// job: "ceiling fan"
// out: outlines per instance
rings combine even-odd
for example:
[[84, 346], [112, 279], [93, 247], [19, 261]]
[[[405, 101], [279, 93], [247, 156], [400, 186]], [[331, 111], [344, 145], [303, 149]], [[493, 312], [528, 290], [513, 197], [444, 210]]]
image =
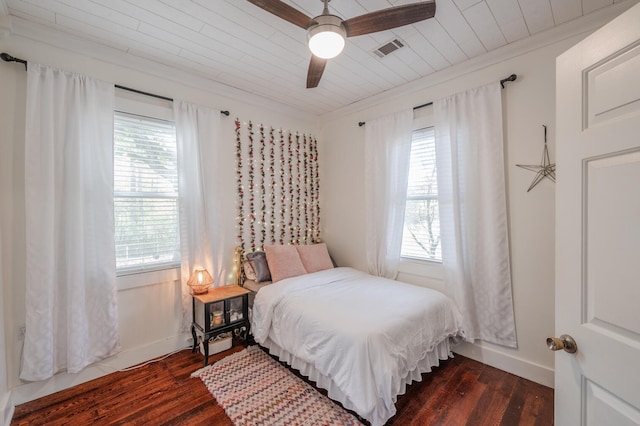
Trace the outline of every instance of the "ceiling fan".
[[309, 45], [312, 55], [307, 76], [307, 88], [317, 87], [324, 71], [327, 60], [336, 56], [341, 52], [344, 46], [346, 37], [359, 36], [403, 26], [431, 18], [435, 15], [436, 5], [434, 0], [393, 7], [369, 13], [345, 20], [329, 12], [328, 6], [329, 0], [320, 0], [325, 4], [322, 14], [313, 18], [308, 16], [280, 0], [247, 0], [251, 3], [285, 20], [306, 30]]

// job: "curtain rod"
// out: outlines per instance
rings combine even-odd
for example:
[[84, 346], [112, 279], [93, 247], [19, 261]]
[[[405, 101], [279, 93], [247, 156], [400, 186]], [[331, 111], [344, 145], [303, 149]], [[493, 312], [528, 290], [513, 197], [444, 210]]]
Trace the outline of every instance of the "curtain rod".
[[[167, 101], [171, 102], [175, 101], [171, 98], [139, 90], [116, 84], [115, 86], [116, 88], [124, 90], [143, 95], [148, 96]], [[227, 110], [221, 110], [220, 113], [226, 116], [230, 116], [230, 112]]]
[[[160, 99], [171, 102], [173, 102], [173, 99], [168, 97], [163, 96], [143, 91], [123, 86], [115, 84], [116, 88], [140, 94]], [[17, 58], [3, 52], [4, 53], [0, 53], [0, 58], [6, 62], [16, 62], [24, 64], [26, 71], [27, 69], [27, 61], [22, 59]], [[219, 112], [227, 117], [231, 113], [227, 110], [223, 110]]]
[[[505, 83], [514, 81], [518, 78], [516, 74], [511, 74], [510, 76], [500, 80], [500, 84], [503, 89], [505, 88]], [[433, 105], [433, 102], [429, 102], [424, 104], [417, 106], [413, 108], [414, 111], [421, 108]], [[359, 122], [358, 123], [359, 128], [363, 126], [367, 123], [363, 121]]]

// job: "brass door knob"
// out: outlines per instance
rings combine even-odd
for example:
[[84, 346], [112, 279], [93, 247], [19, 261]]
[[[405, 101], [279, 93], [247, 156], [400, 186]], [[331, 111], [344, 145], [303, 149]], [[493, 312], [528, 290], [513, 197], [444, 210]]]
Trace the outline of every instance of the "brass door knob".
[[577, 350], [577, 344], [574, 339], [570, 336], [565, 334], [560, 336], [560, 338], [554, 337], [550, 337], [546, 339], [546, 342], [548, 349], [553, 351], [564, 350], [569, 353], [575, 353]]

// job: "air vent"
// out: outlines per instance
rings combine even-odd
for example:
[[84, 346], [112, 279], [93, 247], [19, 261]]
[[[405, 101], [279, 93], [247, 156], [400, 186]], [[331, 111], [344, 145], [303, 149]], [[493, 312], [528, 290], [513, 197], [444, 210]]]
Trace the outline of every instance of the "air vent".
[[399, 49], [404, 47], [404, 43], [398, 39], [395, 39], [381, 46], [373, 51], [378, 57], [382, 58]]

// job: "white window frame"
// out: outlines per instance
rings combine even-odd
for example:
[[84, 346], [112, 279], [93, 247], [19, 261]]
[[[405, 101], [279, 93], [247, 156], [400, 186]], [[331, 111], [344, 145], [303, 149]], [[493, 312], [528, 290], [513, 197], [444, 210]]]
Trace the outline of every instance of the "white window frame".
[[[120, 112], [158, 119], [168, 121], [174, 121], [173, 114], [173, 107], [172, 102], [136, 93], [121, 89], [116, 89], [114, 112]], [[167, 265], [156, 268], [151, 268], [143, 270], [127, 269], [117, 271], [116, 276], [116, 281], [118, 290], [125, 290], [140, 287], [165, 283], [173, 283], [181, 279], [181, 269], [179, 265]]]
[[[399, 272], [402, 273], [416, 276], [433, 278], [439, 280], [443, 280], [444, 276], [442, 262], [438, 261], [401, 256], [399, 267]], [[434, 125], [433, 106], [429, 105], [415, 110], [414, 116], [413, 131], [435, 126]], [[433, 196], [429, 199], [437, 199], [437, 196]]]

